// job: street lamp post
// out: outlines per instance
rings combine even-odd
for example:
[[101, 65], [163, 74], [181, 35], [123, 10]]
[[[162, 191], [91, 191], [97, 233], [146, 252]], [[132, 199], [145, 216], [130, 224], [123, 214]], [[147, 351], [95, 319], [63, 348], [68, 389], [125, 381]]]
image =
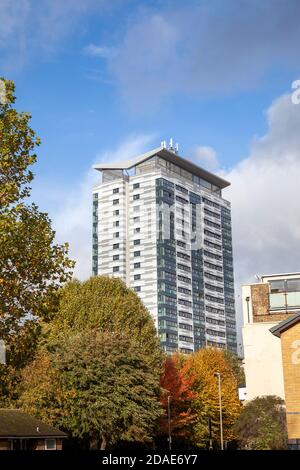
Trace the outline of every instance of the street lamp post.
[[170, 404], [170, 396], [169, 394], [167, 398], [168, 410], [168, 433], [169, 451], [171, 452], [172, 445], [171, 428], [171, 421]]
[[223, 428], [222, 409], [222, 404], [221, 385], [221, 375], [219, 372], [215, 372], [215, 375], [218, 379], [218, 387], [219, 401], [219, 405], [220, 423], [220, 436], [221, 450], [224, 450], [223, 435]]

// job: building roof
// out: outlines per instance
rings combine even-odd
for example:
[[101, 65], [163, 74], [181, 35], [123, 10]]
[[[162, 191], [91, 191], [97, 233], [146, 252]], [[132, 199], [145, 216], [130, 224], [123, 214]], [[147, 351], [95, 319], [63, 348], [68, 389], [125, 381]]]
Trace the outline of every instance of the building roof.
[[294, 272], [290, 273], [281, 273], [266, 275], [260, 275], [261, 279], [268, 278], [285, 277], [291, 277], [300, 276], [300, 272]]
[[0, 409], [0, 438], [37, 438], [56, 437], [63, 438], [67, 437], [67, 434], [19, 410], [13, 409]]
[[282, 333], [293, 326], [299, 322], [300, 322], [300, 312], [297, 312], [295, 315], [291, 316], [287, 319], [281, 322], [277, 325], [271, 328], [270, 331], [272, 334], [278, 337], [280, 337]]
[[291, 272], [289, 273], [281, 273], [265, 275], [255, 275], [261, 280], [259, 281], [250, 283], [250, 282], [242, 284], [242, 286], [247, 286], [258, 285], [266, 282], [263, 281], [268, 280], [277, 280], [278, 277], [280, 281], [283, 277], [285, 279], [289, 277], [296, 278], [300, 277], [300, 272]]
[[94, 165], [93, 168], [100, 171], [105, 170], [128, 170], [141, 163], [149, 159], [153, 156], [157, 155], [166, 160], [178, 165], [179, 166], [199, 177], [204, 179], [217, 186], [220, 188], [224, 188], [229, 186], [231, 184], [229, 182], [210, 172], [202, 168], [190, 161], [163, 147], [158, 147], [148, 152], [138, 156], [130, 160], [118, 162], [106, 163], [102, 163]]

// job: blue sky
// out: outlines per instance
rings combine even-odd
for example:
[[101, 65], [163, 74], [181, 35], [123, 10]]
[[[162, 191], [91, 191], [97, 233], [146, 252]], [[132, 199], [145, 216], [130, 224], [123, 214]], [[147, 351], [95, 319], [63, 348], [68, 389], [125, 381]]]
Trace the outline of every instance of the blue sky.
[[[38, 31], [30, 38], [38, 20], [25, 20], [22, 26], [25, 45], [19, 51], [14, 30], [14, 39], [9, 37], [1, 43], [3, 73], [16, 81], [19, 109], [30, 110], [33, 116], [33, 125], [42, 139], [39, 162], [36, 172], [39, 178], [52, 178], [63, 183], [79, 180], [86, 169], [94, 160], [96, 155], [121, 143], [128, 135], [155, 134], [155, 144], [172, 136], [178, 141], [183, 154], [192, 154], [193, 148], [199, 145], [211, 146], [218, 152], [222, 166], [229, 168], [247, 154], [250, 142], [254, 135], [262, 135], [266, 130], [265, 111], [274, 98], [289, 90], [296, 73], [292, 60], [288, 67], [280, 68], [281, 56], [276, 62], [276, 52], [270, 46], [270, 58], [265, 67], [261, 67], [259, 59], [257, 76], [252, 71], [248, 81], [238, 67], [241, 78], [234, 76], [232, 85], [222, 90], [223, 74], [213, 78], [218, 84], [210, 91], [206, 85], [185, 84], [182, 78], [174, 89], [159, 81], [147, 82], [146, 67], [142, 63], [138, 86], [140, 90], [134, 97], [130, 84], [125, 88], [130, 76], [122, 77], [122, 68], [129, 53], [128, 67], [137, 68], [138, 64], [132, 65], [136, 51], [132, 44], [126, 44], [126, 39], [135, 32], [140, 45], [136, 60], [146, 62], [149, 54], [149, 68], [160, 51], [156, 44], [151, 48], [148, 37], [144, 37], [138, 29], [138, 23], [151, 23], [151, 19], [160, 16], [174, 28], [183, 26], [177, 16], [184, 13], [187, 17], [183, 22], [189, 23], [194, 14], [201, 16], [198, 8], [208, 9], [209, 22], [217, 27], [222, 21], [226, 2], [216, 1], [213, 9], [210, 5], [215, 2], [150, 1], [94, 1], [86, 2], [90, 7], [82, 8], [82, 2], [77, 0], [66, 0], [70, 8], [65, 11], [56, 0], [48, 26], [51, 31], [55, 21], [56, 39]], [[178, 45], [180, 41], [165, 38], [162, 48], [166, 50], [153, 66], [156, 74], [167, 75], [167, 80], [173, 81], [172, 74], [181, 75], [175, 68], [187, 67], [187, 73], [194, 71], [182, 56], [178, 61]], [[50, 0], [28, 1], [19, 0], [32, 8], [29, 16], [38, 16], [37, 8], [46, 26]], [[242, 3], [248, 4], [247, 10], [255, 11], [255, 2], [244, 2], [235, 0], [236, 11], [232, 10], [233, 15], [242, 16]], [[245, 43], [236, 60], [250, 53], [255, 54], [246, 38]], [[0, 0], [7, 8], [3, 10], [12, 22], [15, 13], [8, 5], [14, 2]], [[235, 59], [230, 53], [232, 38], [228, 38], [227, 52], [231, 59], [222, 68], [231, 68]], [[166, 25], [154, 25], [152, 29], [154, 37], [161, 33]], [[203, 49], [213, 47], [204, 42], [214, 36], [210, 33], [203, 37]], [[199, 51], [202, 46], [200, 34], [189, 40], [199, 41]], [[64, 32], [65, 14], [71, 18]], [[233, 18], [223, 18], [229, 29]], [[255, 34], [256, 25], [254, 23], [249, 33]], [[182, 54], [189, 53], [191, 48], [187, 45]], [[152, 104], [152, 96], [157, 96], [157, 103]], [[88, 51], [92, 44], [95, 49], [94, 53]], [[118, 58], [109, 58], [114, 52]], [[217, 71], [212, 66], [212, 76]], [[130, 107], [130, 101], [134, 101], [134, 107]], [[147, 83], [143, 91], [143, 80]], [[281, 33], [275, 29], [272, 34]], [[120, 62], [119, 69], [115, 62]], [[234, 40], [239, 41], [239, 35]]]
[[179, 142], [181, 154], [223, 175], [233, 183], [224, 196], [232, 201], [235, 266], [238, 293], [241, 282], [252, 280], [255, 273], [300, 270], [298, 251], [300, 239], [298, 192], [300, 173], [300, 108], [290, 102], [291, 82], [300, 78], [299, 29], [300, 4], [299, 0], [166, 0], [162, 1], [106, 0], [0, 0], [0, 74], [16, 81], [17, 108], [32, 113], [32, 125], [43, 140], [38, 152], [33, 193], [42, 210], [49, 211], [59, 240], [70, 242], [72, 256], [77, 260], [76, 275], [83, 278], [90, 274], [91, 262], [90, 243], [91, 187], [97, 176], [90, 168], [96, 160], [129, 157], [159, 145], [160, 141], [172, 137]]

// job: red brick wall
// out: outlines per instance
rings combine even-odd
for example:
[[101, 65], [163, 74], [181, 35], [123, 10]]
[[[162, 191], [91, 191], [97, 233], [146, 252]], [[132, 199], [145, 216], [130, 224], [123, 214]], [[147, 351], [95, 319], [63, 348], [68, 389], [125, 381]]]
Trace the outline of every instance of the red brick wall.
[[299, 397], [300, 385], [300, 322], [281, 333], [281, 342], [283, 366], [284, 377], [285, 397], [287, 416], [288, 435], [289, 439], [300, 439], [300, 401]]

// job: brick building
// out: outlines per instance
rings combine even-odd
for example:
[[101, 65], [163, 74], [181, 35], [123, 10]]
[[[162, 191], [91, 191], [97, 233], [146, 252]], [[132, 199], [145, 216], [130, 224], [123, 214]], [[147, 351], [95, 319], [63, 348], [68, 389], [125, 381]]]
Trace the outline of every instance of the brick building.
[[271, 330], [271, 333], [280, 339], [282, 355], [282, 360], [284, 384], [286, 411], [289, 443], [290, 448], [296, 449], [300, 450], [300, 312], [275, 325]]
[[67, 436], [65, 433], [53, 427], [48, 425], [33, 417], [19, 410], [9, 409], [0, 409], [0, 450], [62, 450], [62, 442]]

